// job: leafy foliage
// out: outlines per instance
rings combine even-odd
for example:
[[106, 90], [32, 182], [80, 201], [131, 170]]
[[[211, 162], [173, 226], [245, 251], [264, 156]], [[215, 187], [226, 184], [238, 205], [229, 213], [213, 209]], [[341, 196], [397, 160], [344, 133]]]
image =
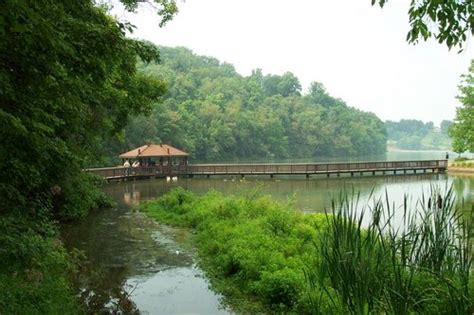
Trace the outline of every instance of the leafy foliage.
[[471, 314], [473, 310], [474, 282], [470, 274], [472, 266], [472, 221], [455, 208], [451, 189], [443, 194], [434, 187], [429, 197], [420, 199], [415, 209], [410, 209], [406, 197], [402, 217], [397, 217], [387, 198], [387, 206], [378, 199], [372, 209], [372, 221], [364, 228], [364, 210], [360, 212], [355, 195], [342, 194], [339, 202], [333, 202], [333, 214], [303, 214], [287, 204], [278, 203], [267, 197], [259, 197], [253, 192], [235, 196], [224, 196], [214, 191], [200, 197], [179, 188], [140, 206], [143, 211], [160, 222], [192, 228], [201, 263], [215, 289], [223, 294], [236, 309], [245, 313], [351, 314]]
[[[147, 3], [151, 6], [156, 10], [158, 15], [161, 19], [159, 25], [161, 27], [171, 20], [178, 12], [178, 8], [175, 0], [154, 0]], [[131, 12], [135, 12], [141, 2], [145, 2], [138, 0], [119, 0], [124, 5], [127, 10]]]
[[455, 122], [450, 128], [449, 133], [453, 140], [453, 148], [455, 152], [461, 153], [467, 151], [474, 152], [474, 60], [473, 60], [469, 69], [469, 73], [463, 76], [462, 84], [459, 87], [461, 94], [458, 98], [461, 102], [463, 106], [457, 108]]
[[[307, 290], [303, 269], [314, 258], [313, 243], [324, 226], [324, 215], [304, 215], [282, 204], [277, 203], [266, 197], [256, 197], [255, 192], [247, 192], [239, 197], [226, 197], [216, 192], [208, 192], [204, 197], [197, 197], [193, 194], [182, 189], [178, 188], [153, 201], [144, 204], [140, 207], [148, 215], [162, 222], [195, 229], [196, 234], [195, 238], [202, 264], [208, 274], [215, 289], [224, 293], [232, 305], [244, 312], [260, 312], [265, 309], [283, 312], [295, 311], [307, 313], [308, 299], [303, 293]], [[253, 303], [244, 302], [252, 296]]]
[[329, 95], [321, 83], [313, 83], [308, 94], [301, 96], [301, 86], [297, 77], [288, 72], [281, 75], [263, 75], [259, 68], [247, 77], [243, 77], [236, 72], [233, 66], [209, 57], [197, 56], [185, 48], [170, 48], [160, 47], [162, 64], [141, 65], [140, 70], [145, 75], [157, 77], [169, 83], [169, 90], [163, 103], [155, 104], [151, 116], [136, 118], [128, 125], [122, 138], [124, 143], [117, 142], [108, 152], [108, 156], [116, 156], [118, 152], [124, 151], [141, 145], [145, 142], [158, 142], [170, 143], [191, 153], [192, 157], [199, 160], [252, 159], [258, 158], [262, 159], [351, 155], [379, 154], [385, 152], [386, 140], [384, 125], [374, 114], [363, 112], [347, 106], [344, 102]]
[[[440, 43], [444, 43], [450, 48], [457, 46], [461, 47], [468, 40], [468, 36], [474, 34], [474, 4], [472, 0], [447, 0], [443, 1], [435, 0], [428, 0], [416, 1], [412, 0], [408, 11], [410, 26], [411, 28], [407, 35], [407, 41], [411, 43], [416, 43], [421, 39], [426, 40], [433, 37]], [[371, 0], [372, 4], [378, 3], [382, 8], [389, 0]]]
[[[0, 308], [2, 313], [23, 314], [73, 314], [81, 311], [70, 287], [68, 274], [72, 268], [71, 261], [57, 238], [57, 232], [51, 222], [53, 218], [65, 220], [83, 217], [90, 209], [103, 205], [106, 201], [103, 194], [97, 190], [96, 180], [81, 171], [87, 161], [96, 159], [99, 145], [119, 132], [127, 122], [130, 115], [149, 112], [152, 103], [158, 101], [165, 91], [164, 82], [136, 72], [137, 57], [145, 62], [158, 61], [159, 53], [155, 46], [125, 38], [125, 32], [131, 25], [120, 23], [107, 14], [107, 10], [90, 0], [62, 1], [5, 0], [0, 3], [0, 111], [0, 193], [2, 200], [0, 207]], [[177, 12], [173, 0], [156, 0], [161, 6], [160, 13], [165, 23]], [[126, 0], [130, 9], [140, 1]]]
[[126, 39], [120, 26], [102, 10], [89, 1], [64, 1], [46, 5], [42, 2], [9, 0], [2, 3], [0, 33], [3, 39], [0, 45], [1, 64], [0, 69], [0, 84], [2, 88], [0, 95], [0, 107], [1, 167], [0, 193], [4, 198], [0, 209], [21, 212], [38, 208], [36, 203], [49, 204], [55, 194], [62, 194], [64, 188], [76, 179], [87, 159], [94, 159], [98, 151], [97, 146], [121, 129], [127, 122], [129, 115], [147, 112], [152, 102], [164, 94], [164, 82], [136, 73], [136, 60], [138, 51], [149, 60], [159, 58], [156, 47]]
[[75, 267], [69, 254], [66, 253], [60, 241], [55, 238], [56, 230], [47, 217], [38, 215], [32, 218], [5, 216], [0, 217], [0, 265], [0, 308], [4, 314], [81, 314], [81, 308], [70, 286], [71, 277], [75, 274]]

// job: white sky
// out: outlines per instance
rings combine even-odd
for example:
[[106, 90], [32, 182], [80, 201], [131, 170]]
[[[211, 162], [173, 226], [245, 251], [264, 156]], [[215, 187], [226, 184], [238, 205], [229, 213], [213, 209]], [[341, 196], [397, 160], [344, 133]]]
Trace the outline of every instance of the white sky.
[[409, 26], [407, 13], [409, 0], [392, 0], [382, 9], [370, 5], [370, 0], [188, 0], [178, 3], [181, 12], [163, 28], [158, 28], [158, 18], [150, 6], [144, 5], [137, 14], [131, 15], [118, 8], [113, 11], [120, 19], [126, 19], [138, 27], [133, 36], [166, 46], [183, 46], [193, 50], [196, 54], [212, 56], [234, 65], [240, 74], [249, 75], [252, 69], [261, 68], [264, 73], [281, 74], [289, 70], [299, 78], [305, 91], [312, 81], [318, 81], [324, 84], [331, 95], [342, 98], [351, 106], [374, 113], [382, 119], [398, 120], [404, 118], [413, 118], [438, 123], [444, 119], [453, 119], [459, 103], [456, 99], [460, 75], [467, 72], [470, 61], [474, 56], [474, 49], [471, 38], [464, 52], [458, 55], [456, 48], [449, 52], [445, 45], [438, 44], [434, 41], [411, 46], [404, 40]]

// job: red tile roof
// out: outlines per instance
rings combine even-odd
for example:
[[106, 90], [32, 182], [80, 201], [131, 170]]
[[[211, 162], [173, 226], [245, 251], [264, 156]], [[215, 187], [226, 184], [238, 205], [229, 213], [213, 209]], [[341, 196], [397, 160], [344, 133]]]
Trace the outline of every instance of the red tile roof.
[[189, 155], [185, 152], [171, 146], [164, 144], [147, 144], [127, 152], [123, 153], [118, 157], [123, 158], [130, 158], [151, 157], [178, 157], [187, 156]]

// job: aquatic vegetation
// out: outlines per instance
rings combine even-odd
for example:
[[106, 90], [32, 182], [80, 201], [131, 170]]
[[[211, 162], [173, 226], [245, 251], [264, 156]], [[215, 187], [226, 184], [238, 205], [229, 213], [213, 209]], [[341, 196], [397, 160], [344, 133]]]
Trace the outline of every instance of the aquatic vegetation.
[[[472, 267], [472, 220], [455, 207], [451, 188], [444, 193], [432, 186], [429, 196], [423, 195], [412, 209], [406, 196], [402, 209], [396, 209], [391, 205], [387, 195], [385, 201], [377, 200], [372, 207], [358, 212], [357, 199], [344, 196], [339, 204], [333, 204], [332, 214], [327, 217], [329, 227], [319, 240], [318, 248], [321, 256], [309, 271], [307, 275], [313, 289], [332, 287], [331, 300], [341, 302], [350, 314], [385, 313], [392, 314], [431, 313], [454, 314], [471, 314], [474, 306], [473, 280], [470, 274]], [[373, 218], [367, 226], [363, 225], [367, 209]], [[317, 301], [312, 301], [315, 310], [319, 306]], [[403, 213], [397, 216], [397, 212]]]
[[238, 308], [244, 303], [246, 310], [251, 309], [257, 311], [265, 309], [284, 311], [297, 310], [305, 304], [307, 299], [304, 294], [309, 288], [304, 276], [304, 268], [314, 257], [314, 243], [325, 224], [325, 214], [306, 215], [268, 197], [256, 197], [252, 192], [239, 197], [227, 197], [215, 191], [208, 192], [205, 196], [199, 197], [181, 188], [177, 188], [155, 201], [144, 203], [141, 207], [147, 214], [161, 222], [191, 228], [195, 231], [194, 240], [199, 252], [201, 265], [211, 279], [212, 284], [216, 290], [222, 292], [232, 305]]
[[273, 201], [270, 197], [247, 194], [239, 196], [225, 196], [214, 191], [200, 197], [179, 188], [153, 201], [142, 204], [141, 209], [160, 222], [191, 228], [194, 232], [194, 242], [198, 250], [201, 265], [209, 277], [214, 288], [225, 296], [229, 304], [240, 312], [290, 312], [312, 314], [365, 314], [372, 313], [403, 314], [416, 313], [469, 314], [473, 312], [474, 282], [470, 273], [472, 266], [472, 221], [454, 207], [452, 190], [443, 193], [434, 187], [429, 196], [422, 198], [412, 210], [406, 198], [402, 209], [395, 209], [388, 200], [376, 200], [373, 206], [359, 207], [357, 194], [342, 194], [339, 201], [334, 202], [330, 212], [317, 214], [305, 214], [286, 204]]

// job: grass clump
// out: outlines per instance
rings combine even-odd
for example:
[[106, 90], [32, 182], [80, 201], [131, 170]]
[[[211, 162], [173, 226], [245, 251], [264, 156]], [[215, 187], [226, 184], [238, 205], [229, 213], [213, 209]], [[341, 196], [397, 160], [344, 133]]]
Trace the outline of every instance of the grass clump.
[[214, 288], [225, 296], [235, 311], [250, 312], [321, 314], [468, 314], [473, 313], [472, 249], [472, 221], [455, 208], [451, 189], [444, 193], [434, 188], [428, 196], [420, 199], [414, 208], [410, 208], [407, 196], [401, 209], [395, 209], [388, 200], [377, 200], [372, 207], [359, 207], [357, 195], [344, 194], [334, 203], [330, 214], [303, 214], [288, 204], [278, 203], [267, 197], [256, 197], [254, 193], [241, 196], [225, 196], [215, 191], [200, 197], [179, 188], [156, 200], [145, 203], [140, 207], [150, 216], [161, 222], [193, 229], [202, 268], [208, 275]]
[[[337, 301], [336, 305], [343, 304], [346, 312], [352, 314], [472, 314], [474, 310], [474, 284], [470, 273], [472, 268], [472, 220], [454, 206], [454, 200], [451, 189], [443, 193], [436, 188], [432, 187], [430, 194], [421, 198], [413, 209], [409, 209], [408, 198], [405, 198], [402, 209], [395, 210], [386, 197], [385, 203], [379, 200], [372, 206], [358, 212], [357, 198], [342, 198], [338, 205], [334, 204], [332, 214], [326, 218], [329, 227], [321, 237], [317, 245], [321, 257], [307, 273], [312, 289], [331, 288], [331, 301]], [[370, 210], [372, 218], [368, 226], [364, 226], [365, 210]], [[311, 301], [315, 310], [319, 309], [318, 301]]]

